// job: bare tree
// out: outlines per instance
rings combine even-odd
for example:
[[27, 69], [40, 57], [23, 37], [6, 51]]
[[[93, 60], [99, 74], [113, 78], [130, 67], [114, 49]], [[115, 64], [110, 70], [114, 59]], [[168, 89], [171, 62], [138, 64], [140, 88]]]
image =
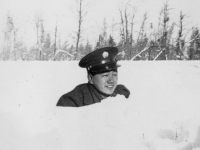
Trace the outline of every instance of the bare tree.
[[170, 10], [167, 0], [165, 4], [164, 3], [163, 14], [163, 26], [162, 37], [160, 39], [160, 43], [163, 48], [160, 50], [164, 51], [160, 54], [164, 54], [163, 55], [161, 59], [168, 60], [168, 57], [169, 49], [167, 45], [168, 28], [169, 16], [169, 10]]
[[[134, 21], [136, 10], [136, 8], [134, 8], [134, 12], [132, 14], [131, 20], [131, 24], [130, 37], [130, 43], [132, 47], [133, 41], [133, 31]], [[130, 53], [130, 55], [131, 55], [131, 54]]]
[[199, 28], [195, 27], [193, 27], [192, 30], [192, 34], [190, 40], [186, 43], [185, 47], [189, 45], [189, 52], [188, 50], [189, 54], [189, 60], [200, 60], [200, 37]]
[[36, 37], [37, 43], [38, 46], [39, 42], [39, 33], [40, 21], [40, 17], [37, 13], [35, 16], [35, 19], [36, 31], [36, 35], [37, 39]]
[[[167, 2], [165, 2], [163, 7], [160, 13], [158, 28], [158, 35], [159, 37], [156, 42], [157, 44], [158, 50], [159, 50], [158, 54], [155, 58], [154, 60], [159, 59], [164, 60], [168, 60], [169, 58], [169, 31], [171, 30], [172, 33], [174, 25], [173, 23], [170, 29], [169, 28], [168, 24], [169, 22], [169, 10], [172, 8], [169, 8], [169, 5], [167, 0], [165, 1]], [[161, 18], [163, 19], [161, 23]], [[162, 17], [163, 15], [163, 18]]]
[[17, 58], [17, 33], [20, 27], [16, 27], [16, 25], [13, 18], [10, 14], [7, 14], [6, 21], [6, 27], [4, 33], [4, 47], [2, 52], [2, 56], [3, 60], [15, 60], [16, 62]]
[[125, 36], [125, 40], [127, 44], [129, 37], [128, 23], [128, 19], [127, 8], [126, 8], [124, 13], [126, 14], [124, 14], [125, 18], [125, 34], [126, 32]]
[[106, 18], [104, 18], [102, 32], [99, 36], [99, 37], [96, 48], [101, 48], [107, 46], [108, 46], [107, 33], [107, 23]]
[[130, 4], [131, 0], [129, 0], [125, 5], [124, 9], [119, 9], [120, 17], [120, 29], [121, 41], [121, 45], [124, 52], [125, 50], [127, 57], [127, 59], [131, 59], [132, 55], [132, 51], [133, 37], [133, 31], [134, 19], [136, 11], [136, 8]]
[[[41, 60], [42, 60], [42, 42], [41, 40], [44, 33], [43, 20], [40, 14], [36, 14], [35, 17], [36, 34], [36, 38], [37, 42], [36, 44], [37, 46], [36, 59]], [[38, 55], [39, 53], [39, 57]]]
[[[133, 60], [139, 57], [140, 58], [141, 58], [141, 54], [146, 51], [149, 50], [150, 46], [149, 48], [149, 45], [146, 45], [146, 41], [144, 39], [144, 35], [145, 35], [144, 31], [147, 18], [147, 13], [145, 13], [141, 24], [137, 39], [135, 47], [137, 53], [136, 54], [133, 58], [131, 56], [131, 60]], [[145, 47], [144, 45], [145, 43]]]
[[[152, 37], [146, 41], [142, 41], [144, 39], [147, 38], [144, 29], [145, 23], [147, 18], [145, 13], [139, 32], [139, 33], [136, 44], [137, 44], [136, 49], [140, 49], [142, 48], [142, 50], [133, 57], [132, 60], [138, 58], [136, 57], [141, 57], [141, 54], [144, 53], [143, 55], [145, 55], [145, 59], [152, 60], [158, 60], [156, 59], [166, 60], [170, 59], [169, 56], [170, 56], [171, 48], [170, 44], [173, 31], [175, 25], [174, 21], [170, 26], [169, 23], [169, 10], [170, 10], [167, 0], [165, 4], [164, 2], [164, 6], [160, 13], [160, 14], [157, 33], [155, 33], [155, 29], [153, 35], [151, 33], [151, 36], [155, 36], [152, 38]], [[143, 47], [140, 46], [141, 41], [142, 43], [143, 46], [146, 42], [146, 47]], [[151, 23], [151, 28], [152, 30], [153, 26]], [[162, 22], [161, 20], [162, 18]], [[158, 39], [157, 37], [158, 35]], [[148, 59], [147, 57], [148, 55]]]
[[10, 55], [12, 50], [11, 50], [13, 46], [12, 47], [13, 39], [12, 41], [13, 37], [14, 24], [13, 19], [8, 13], [6, 20], [6, 28], [4, 33], [4, 37], [5, 43], [4, 41], [3, 56], [3, 60], [8, 60], [10, 59]]
[[176, 56], [178, 59], [182, 59], [181, 58], [183, 55], [184, 39], [183, 38], [183, 22], [185, 17], [186, 16], [182, 14], [182, 10], [180, 13], [179, 28], [177, 40], [176, 46], [175, 50]]
[[[76, 38], [75, 36], [76, 41], [76, 45], [75, 50], [76, 50], [75, 59], [78, 59], [78, 53], [79, 45], [81, 41], [83, 29], [83, 23], [86, 16], [88, 12], [87, 12], [85, 7], [84, 7], [85, 5], [83, 4], [87, 3], [85, 1], [87, 0], [76, 0], [77, 6], [78, 6], [77, 10], [78, 14], [78, 27], [76, 33]], [[89, 4], [88, 5], [89, 7]]]
[[[88, 0], [76, 0], [74, 4], [74, 1], [70, 6], [70, 8], [74, 14], [75, 15], [74, 18], [76, 18], [77, 24], [77, 28], [73, 31], [72, 35], [70, 32], [70, 35], [75, 41], [74, 40], [75, 44], [75, 52], [74, 56], [75, 55], [74, 59], [79, 59], [79, 47], [83, 39], [82, 35], [83, 33], [86, 29], [85, 27], [84, 29], [84, 22], [86, 21], [86, 17], [88, 13], [88, 11], [95, 1], [92, 1], [92, 2]], [[75, 4], [77, 5], [74, 5]]]
[[137, 44], [141, 38], [142, 39], [143, 39], [144, 33], [144, 29], [147, 18], [147, 13], [145, 13], [143, 19], [139, 32], [137, 40]]
[[57, 21], [56, 24], [54, 35], [55, 40], [54, 43], [54, 59], [52, 60], [55, 60], [55, 58], [57, 47], [56, 42], [57, 44]]
[[79, 18], [78, 16], [78, 29], [77, 33], [76, 46], [76, 55], [78, 53], [78, 49], [81, 36], [81, 30], [83, 19], [82, 4], [83, 0], [78, 0], [79, 4], [78, 13]]
[[125, 27], [124, 23], [124, 19], [123, 15], [122, 10], [118, 10], [120, 11], [120, 16], [121, 20], [120, 24], [121, 24], [120, 32], [122, 43], [123, 48], [125, 44], [124, 45], [125, 41], [125, 29], [124, 25]]

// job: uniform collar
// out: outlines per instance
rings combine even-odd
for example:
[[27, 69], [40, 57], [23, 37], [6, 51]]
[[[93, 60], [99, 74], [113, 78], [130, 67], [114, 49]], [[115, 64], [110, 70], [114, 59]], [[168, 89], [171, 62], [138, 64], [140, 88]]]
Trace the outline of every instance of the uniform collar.
[[[96, 103], [101, 102], [101, 100], [105, 99], [107, 97], [103, 97], [101, 93], [95, 88], [93, 84], [87, 83], [86, 85], [85, 83], [85, 87], [84, 85], [82, 89], [83, 97], [84, 105], [88, 105]], [[116, 89], [115, 90], [112, 95], [109, 96], [114, 97], [119, 94], [122, 95], [123, 95], [127, 98], [129, 97], [130, 93], [130, 91], [123, 85], [117, 85]]]
[[95, 88], [93, 84], [88, 83], [87, 86], [88, 87], [83, 89], [83, 90], [85, 94], [84, 95], [84, 104], [87, 105], [93, 104], [95, 103], [102, 102], [100, 101], [104, 99], [104, 98], [99, 91]]

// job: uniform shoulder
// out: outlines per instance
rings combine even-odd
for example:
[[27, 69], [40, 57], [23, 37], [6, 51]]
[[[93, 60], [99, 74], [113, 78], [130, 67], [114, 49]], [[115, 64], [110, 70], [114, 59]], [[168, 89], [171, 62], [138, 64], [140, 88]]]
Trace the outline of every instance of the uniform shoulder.
[[130, 90], [123, 85], [121, 84], [117, 85], [117, 86], [114, 92], [116, 93], [114, 94], [117, 94], [124, 95], [127, 99], [130, 95]]
[[81, 84], [77, 86], [73, 89], [73, 90], [67, 93], [62, 95], [59, 100], [57, 104], [57, 106], [71, 106], [78, 107], [83, 105], [83, 99], [82, 88], [83, 90], [86, 85], [87, 84]]

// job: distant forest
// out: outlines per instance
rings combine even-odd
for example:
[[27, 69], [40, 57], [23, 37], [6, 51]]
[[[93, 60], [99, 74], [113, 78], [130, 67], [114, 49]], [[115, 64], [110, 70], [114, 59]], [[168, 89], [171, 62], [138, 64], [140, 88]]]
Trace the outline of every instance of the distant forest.
[[[82, 40], [83, 30], [85, 27], [83, 25], [86, 10], [83, 9], [82, 5], [85, 0], [78, 0], [77, 26], [77, 30], [74, 34], [75, 43], [71, 44], [67, 42], [61, 43], [58, 31], [56, 25], [54, 31], [51, 31], [52, 35], [45, 30], [43, 19], [40, 15], [35, 15], [35, 20], [34, 20], [36, 31], [36, 42], [28, 49], [26, 43], [18, 38], [18, 32], [21, 28], [16, 28], [14, 20], [11, 15], [7, 15], [5, 21], [6, 27], [3, 32], [4, 36], [3, 43], [0, 47], [0, 61], [20, 61], [18, 60], [26, 61], [55, 61], [78, 60], [90, 52], [103, 47], [114, 46], [119, 48], [118, 59], [121, 60], [143, 61], [150, 60], [148, 61], [161, 60], [200, 60], [200, 37], [199, 28], [194, 26], [186, 30], [184, 25], [187, 21], [186, 16], [183, 12], [180, 12], [179, 19], [177, 22], [170, 22], [170, 7], [168, 3], [164, 3], [159, 15], [158, 27], [155, 28], [152, 23], [147, 31], [145, 27], [147, 23], [147, 13], [145, 13], [139, 29], [137, 32], [139, 36], [135, 37], [133, 35], [135, 31], [133, 31], [134, 25], [134, 18], [136, 14], [136, 9], [132, 7], [129, 7], [128, 2], [124, 9], [119, 9], [119, 14], [120, 22], [117, 23], [119, 28], [118, 33], [119, 33], [120, 41], [116, 42], [113, 36], [107, 33], [106, 17], [102, 26], [102, 31], [97, 38], [96, 36], [97, 42], [93, 46], [88, 39], [83, 45]], [[176, 38], [172, 38], [172, 34], [176, 34]], [[175, 26], [179, 29], [174, 31]]]

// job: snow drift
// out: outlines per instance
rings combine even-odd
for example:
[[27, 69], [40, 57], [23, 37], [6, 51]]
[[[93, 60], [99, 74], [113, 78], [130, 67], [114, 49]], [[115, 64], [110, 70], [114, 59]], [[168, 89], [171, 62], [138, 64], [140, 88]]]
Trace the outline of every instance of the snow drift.
[[108, 98], [99, 103], [88, 106], [78, 108], [62, 107], [56, 107], [56, 103], [61, 95], [73, 89], [76, 85], [87, 82], [86, 71], [78, 67], [78, 62], [10, 62], [0, 63], [1, 72], [0, 77], [0, 88], [1, 92], [0, 111], [0, 149], [38, 150], [71, 149], [85, 149], [89, 150], [98, 149], [115, 150], [119, 149], [130, 150], [134, 149], [145, 150], [153, 149], [154, 150], [177, 150], [179, 149], [198, 150], [200, 146], [200, 120], [199, 116], [200, 112], [200, 103], [199, 99], [200, 95], [200, 62], [124, 62], [120, 61], [121, 66], [119, 69], [119, 84], [124, 84], [131, 92], [129, 99], [119, 96], [112, 98]]

